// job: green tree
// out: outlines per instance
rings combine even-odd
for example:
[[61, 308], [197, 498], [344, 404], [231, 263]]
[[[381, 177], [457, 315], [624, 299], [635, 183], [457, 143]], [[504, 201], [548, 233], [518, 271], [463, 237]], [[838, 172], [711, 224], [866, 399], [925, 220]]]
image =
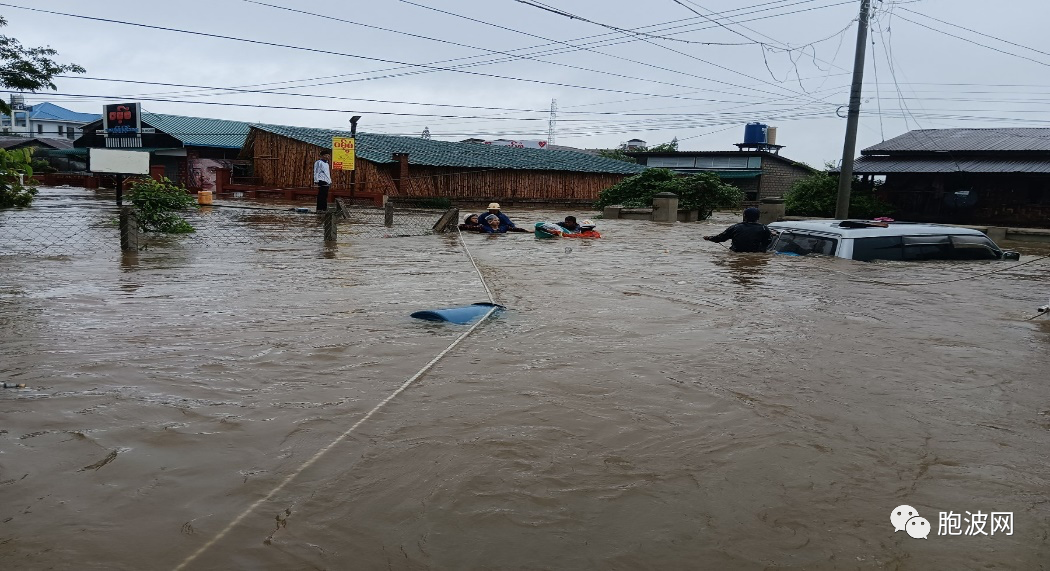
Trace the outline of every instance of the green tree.
[[[830, 172], [832, 165], [828, 164], [825, 170], [795, 181], [785, 196], [785, 214], [796, 216], [833, 217], [836, 209], [838, 189], [838, 175]], [[854, 177], [852, 184], [849, 214], [850, 218], [870, 218], [892, 214], [893, 210], [890, 205], [876, 198], [875, 193], [882, 184], [878, 182], [867, 183]]]
[[140, 179], [132, 185], [127, 196], [132, 205], [136, 207], [139, 228], [144, 231], [152, 231], [166, 233], [190, 233], [196, 230], [178, 213], [197, 206], [194, 197], [181, 187], [164, 178], [161, 182], [151, 179]]
[[29, 206], [37, 192], [33, 186], [32, 149], [28, 148], [6, 150], [0, 149], [0, 208], [23, 207]]
[[678, 152], [678, 140], [675, 136], [670, 142], [657, 145], [653, 147], [645, 147], [647, 146], [638, 147], [629, 150], [626, 143], [621, 143], [620, 146], [614, 149], [604, 149], [598, 151], [598, 155], [606, 158], [628, 162], [637, 163], [637, 159], [628, 155], [627, 152]]
[[677, 137], [675, 137], [670, 142], [657, 145], [653, 147], [646, 148], [645, 152], [661, 153], [672, 152], [678, 152], [679, 148], [678, 149], [679, 145]]
[[700, 173], [692, 175], [680, 175], [668, 169], [651, 168], [639, 174], [625, 179], [616, 185], [603, 191], [595, 205], [598, 209], [617, 204], [627, 207], [651, 207], [653, 195], [663, 192], [671, 192], [679, 196], [679, 208], [698, 209], [700, 219], [707, 219], [716, 208], [728, 208], [738, 206], [743, 197], [741, 191], [734, 186], [724, 183], [714, 173]]
[[[54, 76], [63, 73], [84, 73], [85, 69], [75, 64], [58, 64], [51, 58], [59, 54], [56, 50], [46, 47], [25, 48], [17, 39], [4, 35], [0, 35], [0, 86], [10, 90], [35, 92], [46, 88], [53, 90], [58, 89], [53, 82]], [[10, 115], [11, 110], [7, 102], [0, 100], [0, 112]], [[0, 16], [0, 27], [7, 25], [7, 20]]]
[[626, 153], [625, 146], [615, 149], [603, 149], [598, 151], [598, 155], [602, 157], [632, 163], [637, 163], [637, 160], [633, 157], [628, 156]]

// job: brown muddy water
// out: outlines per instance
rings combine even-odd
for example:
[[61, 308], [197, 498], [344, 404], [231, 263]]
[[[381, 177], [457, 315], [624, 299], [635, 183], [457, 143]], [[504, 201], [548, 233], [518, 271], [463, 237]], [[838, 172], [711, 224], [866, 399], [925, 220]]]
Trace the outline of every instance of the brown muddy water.
[[[595, 241], [537, 240], [530, 235], [463, 236], [505, 313], [483, 325], [423, 377], [256, 509], [236, 519], [447, 347], [466, 327], [412, 320], [410, 312], [487, 300], [480, 281], [455, 236], [385, 238], [342, 231], [337, 249], [295, 238], [222, 247], [194, 247], [191, 238], [123, 257], [115, 244], [76, 254], [0, 255], [0, 378], [26, 389], [0, 389], [0, 568], [7, 569], [496, 569], [1050, 569], [1050, 319], [1024, 320], [1050, 297], [1050, 263], [1044, 261], [977, 278], [935, 285], [897, 286], [871, 282], [943, 282], [1003, 267], [1008, 263], [863, 263], [830, 259], [735, 254], [699, 238], [735, 221], [723, 213], [710, 222], [669, 226], [637, 221], [598, 221], [605, 238]], [[1013, 534], [939, 536], [939, 512], [1013, 512]], [[900, 504], [914, 506], [933, 526], [926, 541], [895, 531], [889, 513]], [[80, 190], [45, 190], [39, 208], [62, 203], [73, 213], [98, 206]], [[562, 217], [567, 212], [509, 211], [519, 223]], [[1006, 244], [1022, 250], [1022, 262], [1050, 252], [1046, 246]]]

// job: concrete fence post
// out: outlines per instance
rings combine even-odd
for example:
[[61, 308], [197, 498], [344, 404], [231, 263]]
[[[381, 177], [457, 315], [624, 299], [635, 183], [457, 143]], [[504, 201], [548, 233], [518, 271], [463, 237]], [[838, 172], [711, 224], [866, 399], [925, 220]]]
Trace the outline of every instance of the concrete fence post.
[[324, 212], [323, 222], [324, 232], [324, 241], [327, 243], [333, 243], [337, 241], [337, 223], [336, 219], [337, 213], [335, 210], [328, 210]]
[[138, 225], [136, 212], [133, 206], [122, 206], [120, 210], [119, 219], [120, 242], [122, 251], [127, 252], [137, 252], [140, 248], [141, 236]]
[[393, 227], [393, 216], [394, 212], [393, 203], [387, 202], [384, 206], [384, 225], [387, 227]]
[[759, 210], [759, 223], [763, 225], [782, 220], [785, 214], [785, 209], [784, 200], [778, 196], [760, 199]]
[[1007, 233], [1008, 229], [1005, 227], [988, 227], [985, 232], [986, 235], [995, 242], [998, 243], [1003, 241], [1007, 239]]
[[678, 209], [679, 199], [676, 194], [668, 192], [662, 192], [653, 196], [653, 206], [652, 221], [656, 222], [675, 223], [678, 218]]

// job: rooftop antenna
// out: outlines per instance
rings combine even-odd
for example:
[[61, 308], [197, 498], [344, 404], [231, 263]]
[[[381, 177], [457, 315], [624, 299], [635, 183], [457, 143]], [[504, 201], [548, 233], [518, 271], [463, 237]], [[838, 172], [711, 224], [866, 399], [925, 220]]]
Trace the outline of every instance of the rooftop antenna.
[[547, 143], [549, 147], [555, 145], [555, 130], [556, 126], [557, 104], [556, 99], [552, 99], [551, 103], [549, 124], [548, 137]]

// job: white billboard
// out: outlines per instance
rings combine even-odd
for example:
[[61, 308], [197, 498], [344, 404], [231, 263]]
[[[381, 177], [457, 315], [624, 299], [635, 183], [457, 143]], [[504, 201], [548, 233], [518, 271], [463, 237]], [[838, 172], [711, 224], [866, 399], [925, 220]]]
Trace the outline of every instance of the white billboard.
[[100, 173], [123, 174], [149, 174], [150, 153], [142, 151], [132, 151], [97, 148], [89, 148], [89, 163], [91, 172]]

